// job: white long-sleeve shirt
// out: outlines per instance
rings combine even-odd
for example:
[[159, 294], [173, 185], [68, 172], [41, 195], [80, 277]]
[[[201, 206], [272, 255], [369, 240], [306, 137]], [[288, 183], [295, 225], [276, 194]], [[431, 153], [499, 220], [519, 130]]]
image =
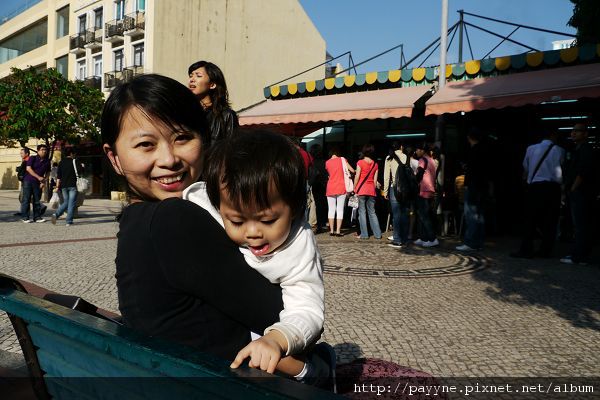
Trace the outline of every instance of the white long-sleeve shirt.
[[[287, 355], [299, 353], [319, 338], [323, 327], [324, 317], [324, 293], [322, 267], [322, 263], [314, 235], [308, 224], [299, 220], [293, 223], [290, 233], [284, 244], [266, 256], [257, 257], [244, 247], [239, 248], [249, 266], [255, 269], [272, 283], [281, 285], [284, 308], [280, 314], [280, 321], [267, 328], [265, 334], [274, 329], [278, 330], [285, 336], [288, 343]], [[198, 182], [187, 188], [183, 194], [183, 198], [191, 201], [205, 209], [217, 221], [224, 227], [223, 220], [219, 212], [211, 204], [207, 194], [204, 182]]]

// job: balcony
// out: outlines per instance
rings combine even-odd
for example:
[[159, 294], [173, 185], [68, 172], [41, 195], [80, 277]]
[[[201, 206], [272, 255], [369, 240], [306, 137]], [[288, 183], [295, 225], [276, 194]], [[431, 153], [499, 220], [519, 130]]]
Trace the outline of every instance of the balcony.
[[69, 45], [69, 49], [70, 53], [75, 54], [85, 53], [86, 36], [86, 32], [71, 36], [70, 35]]
[[123, 69], [122, 71], [112, 71], [104, 74], [104, 87], [107, 89], [112, 89], [120, 83], [129, 81], [136, 76], [144, 73], [144, 66], [132, 66]]
[[104, 33], [105, 41], [110, 42], [114, 42], [119, 40], [123, 40], [124, 24], [124, 20], [114, 20], [106, 23]]
[[124, 71], [120, 70], [122, 71], [114, 71], [108, 72], [104, 74], [104, 88], [109, 89], [111, 89], [116, 86], [120, 83], [124, 81]]
[[145, 28], [145, 14], [142, 10], [128, 15], [124, 17], [124, 34], [130, 36], [137, 35], [135, 34], [143, 33]]
[[83, 80], [84, 85], [89, 86], [87, 87], [95, 88], [99, 90], [101, 90], [101, 82], [102, 78], [99, 76], [90, 76]]
[[85, 48], [88, 48], [93, 49], [98, 48], [102, 46], [102, 32], [99, 28], [98, 30], [89, 30], [85, 32]]

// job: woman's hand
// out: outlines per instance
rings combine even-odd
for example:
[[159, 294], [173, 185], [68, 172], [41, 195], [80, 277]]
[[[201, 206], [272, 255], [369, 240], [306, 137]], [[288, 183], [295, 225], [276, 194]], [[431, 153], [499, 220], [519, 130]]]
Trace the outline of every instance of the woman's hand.
[[287, 342], [281, 333], [275, 330], [272, 330], [264, 336], [258, 339], [253, 341], [239, 351], [236, 357], [229, 368], [238, 368], [244, 360], [250, 356], [249, 367], [254, 368], [258, 368], [268, 373], [273, 374], [280, 360], [282, 355], [286, 350]]

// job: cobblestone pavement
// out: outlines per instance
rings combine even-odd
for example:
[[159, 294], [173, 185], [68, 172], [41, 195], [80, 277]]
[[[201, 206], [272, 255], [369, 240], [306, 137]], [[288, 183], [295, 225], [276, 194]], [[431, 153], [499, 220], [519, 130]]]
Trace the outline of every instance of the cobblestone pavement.
[[[494, 240], [483, 252], [465, 255], [452, 251], [457, 241], [447, 238], [437, 250], [426, 250], [413, 247], [399, 250], [388, 247], [386, 240], [357, 240], [351, 234], [341, 238], [320, 234], [318, 238], [325, 265], [326, 304], [327, 310], [324, 339], [335, 346], [340, 362], [348, 361], [358, 357], [376, 357], [426, 371], [437, 376], [600, 376], [600, 268], [597, 263], [587, 266], [566, 266], [555, 260], [512, 260], [505, 255], [517, 246], [514, 239]], [[101, 307], [114, 312], [118, 311], [114, 274], [117, 225], [114, 218], [120, 209], [120, 203], [106, 200], [86, 200], [74, 225], [66, 228], [62, 219], [56, 226], [49, 224], [24, 224], [12, 215], [18, 207], [16, 191], [0, 191], [0, 271], [55, 291], [79, 295]], [[20, 353], [20, 349], [5, 314], [0, 314], [0, 352]], [[561, 248], [556, 252], [560, 254], [567, 248]]]

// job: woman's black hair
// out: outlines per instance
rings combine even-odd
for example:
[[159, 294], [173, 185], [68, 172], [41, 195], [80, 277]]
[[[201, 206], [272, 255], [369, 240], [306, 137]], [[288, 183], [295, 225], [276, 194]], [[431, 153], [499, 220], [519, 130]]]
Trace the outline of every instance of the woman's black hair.
[[194, 95], [185, 86], [171, 78], [155, 74], [138, 75], [130, 81], [119, 85], [113, 90], [104, 105], [101, 121], [101, 128], [102, 142], [110, 145], [113, 149], [120, 132], [125, 114], [132, 107], [136, 107], [145, 114], [162, 122], [169, 127], [178, 130], [182, 128], [198, 134], [205, 145], [209, 139], [209, 136], [205, 114]]
[[371, 144], [365, 144], [362, 149], [362, 153], [364, 157], [368, 157], [372, 159], [375, 154], [375, 149], [373, 145]]
[[213, 206], [218, 209], [220, 205], [221, 187], [226, 189], [231, 201], [238, 210], [246, 206], [253, 206], [260, 210], [271, 207], [270, 189], [275, 189], [286, 204], [290, 206], [294, 218], [300, 217], [303, 213], [306, 205], [306, 185], [304, 161], [297, 147], [286, 136], [268, 131], [241, 132], [230, 139], [218, 142], [208, 150], [205, 166], [204, 175], [208, 196]]
[[191, 75], [192, 72], [200, 68], [204, 68], [209, 78], [210, 82], [216, 85], [215, 89], [209, 91], [209, 95], [212, 103], [211, 108], [213, 112], [217, 114], [230, 107], [229, 95], [224, 75], [220, 68], [213, 63], [206, 61], [197, 61], [188, 67], [188, 75]]

